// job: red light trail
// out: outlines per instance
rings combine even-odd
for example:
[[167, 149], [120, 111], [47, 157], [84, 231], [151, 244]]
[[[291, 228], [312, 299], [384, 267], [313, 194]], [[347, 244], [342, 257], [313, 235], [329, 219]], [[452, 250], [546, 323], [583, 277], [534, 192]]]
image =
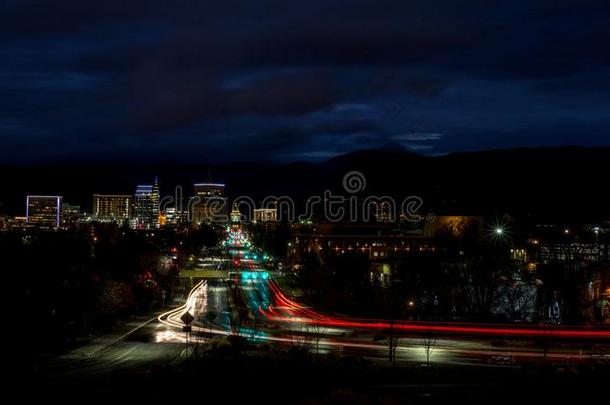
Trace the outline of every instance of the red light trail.
[[[534, 327], [517, 326], [513, 327], [495, 324], [479, 324], [397, 321], [351, 318], [329, 317], [304, 307], [286, 297], [274, 281], [268, 281], [268, 286], [277, 305], [275, 309], [271, 306], [267, 309], [259, 308], [259, 312], [269, 320], [286, 323], [295, 322], [309, 324], [315, 324], [323, 326], [375, 330], [397, 330], [402, 332], [471, 335], [503, 337], [525, 337], [579, 339], [610, 339], [610, 330], [602, 327], [592, 328], [584, 327], [580, 328], [572, 327], [546, 327], [542, 326]], [[287, 311], [289, 315], [278, 315], [276, 309]]]

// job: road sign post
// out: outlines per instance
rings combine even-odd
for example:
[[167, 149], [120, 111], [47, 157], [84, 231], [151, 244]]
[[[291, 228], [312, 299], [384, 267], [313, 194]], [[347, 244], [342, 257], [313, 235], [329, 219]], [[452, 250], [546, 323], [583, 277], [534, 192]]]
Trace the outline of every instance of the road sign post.
[[189, 337], [192, 330], [191, 324], [195, 318], [194, 317], [190, 312], [186, 311], [183, 314], [180, 318], [183, 323], [184, 323], [183, 330], [185, 333], [185, 349], [186, 355], [188, 358], [189, 341]]
[[184, 325], [188, 326], [192, 323], [195, 318], [194, 317], [190, 312], [186, 311], [180, 318]]

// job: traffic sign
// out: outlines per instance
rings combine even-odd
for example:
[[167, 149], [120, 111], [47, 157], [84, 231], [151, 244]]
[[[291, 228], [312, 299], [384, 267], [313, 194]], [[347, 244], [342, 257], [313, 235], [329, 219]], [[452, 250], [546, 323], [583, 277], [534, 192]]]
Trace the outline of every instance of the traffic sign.
[[183, 325], [182, 331], [188, 333], [192, 332], [192, 327], [189, 325], [185, 325], [184, 327]]
[[182, 322], [186, 325], [190, 325], [193, 321], [195, 319], [194, 317], [190, 312], [186, 311], [180, 318]]

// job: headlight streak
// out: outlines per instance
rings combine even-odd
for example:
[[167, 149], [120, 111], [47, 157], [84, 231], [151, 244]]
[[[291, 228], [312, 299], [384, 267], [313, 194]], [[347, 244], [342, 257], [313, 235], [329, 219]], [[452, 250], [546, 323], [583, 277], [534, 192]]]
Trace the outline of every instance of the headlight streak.
[[[284, 309], [300, 314], [288, 316], [278, 314], [278, 307], [270, 304], [267, 311], [259, 307], [259, 312], [269, 320], [282, 323], [314, 323], [322, 328], [326, 333], [329, 327], [344, 329], [349, 328], [358, 328], [368, 330], [383, 330], [389, 327], [388, 322], [379, 322], [356, 320], [347, 320], [331, 318], [305, 308], [287, 298], [275, 284], [271, 288], [275, 299], [285, 305]], [[181, 342], [183, 338], [181, 331], [183, 325], [179, 317], [188, 309], [197, 308], [196, 303], [200, 296], [207, 288], [207, 281], [201, 281], [191, 290], [184, 305], [163, 314], [158, 317], [159, 322], [172, 328], [159, 334], [156, 342]], [[499, 334], [508, 335], [505, 330], [491, 329], [485, 327], [475, 328], [471, 326], [454, 327], [450, 326], [432, 326], [420, 323], [412, 324], [403, 322], [394, 324], [397, 329], [402, 332], [424, 331], [429, 332], [449, 331], [453, 333], [460, 331], [470, 334], [474, 334], [473, 329], [480, 334]], [[383, 352], [387, 350], [387, 345], [383, 343], [375, 343], [359, 342], [349, 338], [322, 337], [318, 343], [321, 348], [335, 348], [342, 349], [347, 348], [372, 350]], [[460, 348], [448, 348], [443, 348], [444, 353], [458, 356], [462, 354], [485, 356], [497, 355], [498, 351], [488, 349]], [[575, 332], [578, 337], [603, 338], [609, 335], [609, 331], [598, 331], [593, 335], [587, 330], [567, 331], [557, 330], [553, 332], [565, 332], [557, 336], [566, 337], [574, 337]], [[276, 342], [290, 345], [294, 343], [294, 334], [289, 333], [284, 336], [265, 335], [261, 333], [256, 335], [256, 340], [263, 341]], [[208, 327], [204, 327], [193, 325], [193, 332], [225, 336], [233, 335], [232, 331]], [[502, 349], [502, 353], [524, 358], [538, 358], [543, 355], [539, 351], [513, 350], [508, 353]], [[552, 336], [546, 331], [542, 332], [536, 329], [519, 328], [514, 330], [514, 335], [529, 336], [533, 333], [537, 336]], [[420, 354], [417, 348], [399, 347], [401, 353], [416, 360], [420, 360]], [[560, 359], [570, 358], [574, 356], [566, 353], [548, 353], [546, 357]], [[240, 332], [239, 336], [250, 338], [253, 334]], [[194, 336], [194, 340], [202, 342], [207, 341], [205, 338]], [[315, 314], [315, 318], [306, 316], [303, 312], [310, 314]]]
[[[184, 324], [182, 322], [179, 318], [187, 311], [194, 311], [196, 307], [198, 299], [199, 289], [207, 286], [207, 281], [203, 280], [194, 286], [192, 290], [188, 294], [186, 302], [182, 305], [174, 309], [162, 314], [157, 317], [158, 321], [163, 324], [168, 326], [179, 327], [181, 328]], [[190, 313], [194, 315], [193, 312]]]
[[[332, 317], [302, 306], [287, 297], [273, 279], [261, 278], [241, 280], [240, 285], [252, 310], [259, 313], [261, 319], [280, 324], [310, 324], [320, 328], [318, 332], [327, 335], [319, 340], [320, 347], [357, 348], [376, 350], [387, 350], [387, 344], [359, 342], [351, 338], [328, 337], [328, 331], [349, 331], [360, 330], [378, 333], [386, 332], [391, 329], [412, 337], [422, 334], [433, 333], [437, 336], [472, 336], [494, 338], [552, 338], [594, 340], [610, 340], [610, 329], [602, 327], [580, 327], [510, 326], [499, 324], [406, 321], [398, 320], [390, 322], [384, 319], [372, 319]], [[194, 315], [207, 311], [207, 281], [200, 281], [189, 293], [185, 304], [158, 317], [159, 322], [173, 329], [165, 332], [158, 337], [160, 341], [180, 340], [180, 331], [183, 325], [180, 318], [187, 310]], [[297, 334], [284, 330], [282, 336], [265, 334], [261, 325], [261, 334], [257, 334], [256, 339], [291, 344]], [[460, 348], [447, 348], [443, 349], [444, 353], [475, 353], [481, 355], [491, 355], [498, 353], [492, 349]], [[235, 333], [227, 329], [219, 329], [209, 325], [205, 327], [193, 325], [192, 331], [227, 336]], [[255, 260], [241, 258], [240, 265], [242, 270], [251, 272], [261, 270], [255, 266]], [[541, 353], [516, 349], [510, 353], [522, 357], [539, 357]], [[248, 333], [237, 332], [237, 335], [247, 338], [253, 334], [250, 330]], [[419, 356], [419, 351], [405, 350], [404, 352]], [[552, 357], [565, 357], [565, 354], [548, 354]], [[242, 257], [244, 252], [234, 252]]]

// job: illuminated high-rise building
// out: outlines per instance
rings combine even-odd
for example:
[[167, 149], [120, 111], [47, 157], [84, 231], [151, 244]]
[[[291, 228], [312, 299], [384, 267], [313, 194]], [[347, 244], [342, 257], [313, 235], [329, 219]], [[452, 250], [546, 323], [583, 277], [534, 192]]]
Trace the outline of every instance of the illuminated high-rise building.
[[62, 227], [71, 227], [75, 226], [82, 217], [81, 213], [81, 209], [80, 205], [69, 204], [64, 202], [61, 207], [61, 223]]
[[160, 191], [157, 176], [155, 178], [151, 194], [152, 204], [153, 227], [157, 228], [159, 227], [160, 207]]
[[226, 223], [228, 219], [228, 201], [225, 192], [225, 185], [220, 183], [196, 183], [194, 186], [194, 196], [191, 202], [192, 221], [196, 223]]
[[26, 199], [26, 224], [43, 228], [57, 228], [60, 226], [61, 210], [63, 197], [59, 196], [44, 196], [28, 195]]
[[98, 221], [105, 222], [114, 222], [120, 224], [122, 224], [131, 218], [132, 206], [132, 196], [128, 195], [111, 195], [93, 194], [93, 218]]
[[175, 207], [167, 207], [164, 212], [160, 213], [160, 226], [168, 226], [180, 224], [184, 220], [184, 216], [182, 211], [181, 211]]
[[158, 183], [156, 177], [154, 185], [138, 185], [134, 196], [133, 213], [133, 224], [136, 229], [155, 229], [159, 227], [159, 210], [160, 196]]
[[194, 195], [203, 198], [214, 197], [212, 196], [221, 197], [225, 197], [225, 184], [217, 183], [195, 183], [194, 186]]

